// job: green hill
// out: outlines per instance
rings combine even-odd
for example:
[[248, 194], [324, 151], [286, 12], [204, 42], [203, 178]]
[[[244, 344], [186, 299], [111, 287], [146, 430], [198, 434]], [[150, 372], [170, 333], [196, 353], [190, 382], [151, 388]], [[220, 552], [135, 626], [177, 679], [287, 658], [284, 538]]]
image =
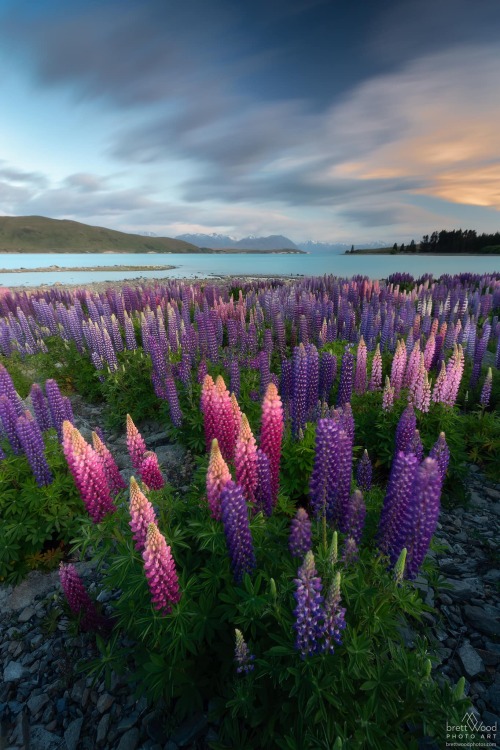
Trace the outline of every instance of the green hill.
[[187, 242], [166, 237], [147, 237], [140, 235], [130, 234], [100, 227], [91, 226], [70, 220], [59, 220], [37, 216], [24, 216], [12, 217], [0, 216], [0, 253], [99, 253], [103, 252], [130, 253], [170, 252], [177, 253], [196, 253], [201, 251], [198, 247]]

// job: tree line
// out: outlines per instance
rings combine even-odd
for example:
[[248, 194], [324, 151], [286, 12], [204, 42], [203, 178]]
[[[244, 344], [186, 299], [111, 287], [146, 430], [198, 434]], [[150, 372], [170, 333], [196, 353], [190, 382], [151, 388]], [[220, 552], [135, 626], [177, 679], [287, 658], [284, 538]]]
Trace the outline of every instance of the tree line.
[[452, 254], [473, 253], [500, 254], [500, 232], [489, 234], [485, 233], [479, 234], [475, 230], [465, 229], [447, 230], [435, 231], [430, 235], [424, 235], [418, 244], [413, 240], [406, 246], [395, 243], [392, 252], [448, 253]]

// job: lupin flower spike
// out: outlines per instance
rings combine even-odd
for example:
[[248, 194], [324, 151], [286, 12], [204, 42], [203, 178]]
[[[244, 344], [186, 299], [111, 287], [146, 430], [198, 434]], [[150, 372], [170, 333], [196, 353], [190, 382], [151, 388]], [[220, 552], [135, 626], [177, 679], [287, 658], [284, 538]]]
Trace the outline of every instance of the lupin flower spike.
[[394, 566], [394, 578], [397, 583], [401, 583], [404, 577], [405, 568], [406, 564], [407, 550], [405, 546], [401, 552]]
[[108, 485], [112, 494], [116, 495], [120, 490], [126, 488], [126, 483], [120, 473], [117, 465], [111, 453], [99, 435], [94, 431], [92, 434], [92, 441], [94, 449], [101, 459], [108, 482]]
[[172, 605], [180, 601], [181, 596], [175, 564], [170, 547], [154, 523], [148, 524], [145, 546], [143, 552], [144, 568], [151, 594], [152, 604], [161, 614], [170, 614]]
[[321, 578], [317, 574], [313, 552], [308, 551], [295, 579], [296, 589], [294, 595], [297, 605], [294, 611], [296, 620], [294, 626], [296, 633], [295, 646], [303, 658], [322, 651], [324, 647], [323, 637], [325, 632], [324, 623], [323, 598], [321, 594], [322, 588]]
[[221, 454], [217, 439], [213, 438], [212, 443], [209, 463], [206, 478], [207, 499], [212, 518], [219, 521], [221, 517], [221, 509], [220, 500], [222, 491], [228, 482], [231, 481], [231, 475], [226, 463]]
[[60, 563], [59, 576], [61, 585], [71, 610], [77, 616], [81, 616], [80, 626], [83, 631], [90, 631], [108, 629], [110, 624], [106, 618], [99, 614], [82, 581], [74, 565]]
[[308, 514], [304, 508], [299, 508], [294, 519], [292, 519], [291, 524], [289, 540], [289, 549], [293, 557], [302, 557], [310, 550], [312, 545], [311, 528], [311, 523]]
[[140, 473], [144, 455], [147, 450], [146, 445], [141, 435], [137, 429], [130, 415], [127, 413], [126, 424], [126, 428], [127, 436], [126, 441], [128, 450], [134, 469]]
[[239, 629], [235, 629], [235, 661], [237, 665], [236, 671], [238, 674], [247, 673], [253, 670], [254, 666], [253, 662], [255, 658], [251, 653], [244, 639], [243, 635]]
[[150, 523], [158, 524], [155, 512], [150, 502], [139, 487], [134, 477], [131, 477], [130, 484], [130, 501], [129, 505], [130, 519], [129, 524], [132, 531], [136, 549], [141, 550], [144, 548], [148, 529]]
[[335, 566], [338, 561], [338, 532], [334, 530], [332, 537], [332, 541], [330, 547], [328, 561], [331, 567]]

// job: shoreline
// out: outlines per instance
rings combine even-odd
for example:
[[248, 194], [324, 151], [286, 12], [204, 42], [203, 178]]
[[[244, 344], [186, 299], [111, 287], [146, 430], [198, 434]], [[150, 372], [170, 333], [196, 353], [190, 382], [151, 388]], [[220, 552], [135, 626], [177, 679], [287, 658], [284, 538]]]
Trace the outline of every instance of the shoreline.
[[346, 251], [340, 255], [346, 256], [367, 255], [395, 256], [408, 257], [451, 257], [485, 257], [500, 258], [500, 253], [447, 253], [425, 252], [420, 252], [416, 253], [412, 252], [396, 252], [373, 250], [363, 250]]
[[236, 279], [243, 283], [260, 280], [279, 279], [285, 281], [297, 280], [303, 278], [305, 274], [251, 274], [237, 275], [231, 274], [225, 275], [212, 273], [207, 275], [199, 275], [192, 277], [173, 277], [169, 276], [161, 277], [138, 277], [131, 279], [94, 281], [86, 283], [65, 283], [60, 281], [32, 286], [23, 285], [3, 287], [6, 291], [14, 294], [22, 292], [29, 294], [43, 292], [53, 289], [59, 289], [72, 290], [84, 288], [94, 292], [104, 291], [109, 288], [121, 288], [125, 286], [135, 287], [146, 286], [153, 286], [167, 282], [192, 283], [211, 282], [222, 284]]
[[57, 265], [53, 265], [44, 267], [28, 268], [23, 267], [12, 269], [1, 268], [0, 273], [24, 273], [28, 272], [37, 273], [64, 272], [79, 272], [84, 271], [99, 272], [118, 271], [122, 272], [137, 271], [162, 271], [175, 270], [178, 266], [168, 265], [137, 265], [139, 266], [124, 264], [125, 265], [117, 264], [118, 265], [88, 267], [84, 266], [78, 267], [61, 267]]

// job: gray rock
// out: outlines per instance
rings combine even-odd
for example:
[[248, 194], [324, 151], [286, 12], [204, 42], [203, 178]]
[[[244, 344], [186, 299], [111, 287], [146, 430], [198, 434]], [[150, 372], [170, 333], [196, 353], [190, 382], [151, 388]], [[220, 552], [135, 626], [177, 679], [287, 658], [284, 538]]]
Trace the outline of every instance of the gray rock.
[[24, 608], [22, 612], [19, 614], [18, 621], [22, 623], [29, 621], [35, 614], [35, 610], [33, 606], [29, 606], [25, 608]]
[[478, 592], [482, 590], [482, 585], [477, 578], [472, 578], [461, 580], [457, 580], [448, 578], [445, 582], [453, 587], [447, 591], [448, 596], [452, 598], [453, 601], [463, 601], [469, 599], [473, 596], [477, 595]]
[[97, 709], [101, 715], [107, 712], [114, 702], [116, 698], [107, 693], [103, 693], [99, 698], [97, 702]]
[[3, 677], [5, 682], [12, 682], [17, 681], [30, 676], [30, 672], [19, 662], [14, 661], [10, 661], [5, 668]]
[[64, 746], [64, 742], [62, 738], [55, 734], [47, 731], [41, 726], [38, 725], [31, 728], [31, 742], [30, 747], [37, 750], [63, 750]]
[[496, 714], [500, 714], [500, 683], [495, 683], [491, 685], [487, 693], [486, 698], [487, 703], [492, 707]]
[[136, 750], [137, 745], [139, 740], [139, 729], [133, 728], [127, 732], [122, 736], [118, 745], [117, 750]]
[[469, 605], [465, 605], [463, 611], [466, 619], [473, 628], [486, 635], [495, 636], [500, 635], [500, 623], [495, 615], [487, 613], [485, 609], [481, 607]]
[[176, 743], [180, 748], [185, 747], [196, 740], [204, 731], [207, 726], [207, 718], [201, 714], [197, 714], [184, 722], [172, 735], [171, 740]]
[[490, 570], [483, 576], [484, 580], [490, 583], [495, 583], [499, 581], [500, 581], [500, 570], [496, 569], [491, 569], [493, 570]]
[[64, 737], [66, 744], [67, 750], [77, 750], [78, 745], [80, 737], [81, 730], [83, 722], [83, 716], [72, 721], [68, 726], [64, 733]]
[[50, 573], [42, 573], [38, 571], [32, 571], [20, 584], [12, 589], [9, 595], [3, 603], [2, 611], [5, 612], [23, 610], [34, 603], [36, 599], [46, 595], [49, 592], [58, 588], [59, 574], [57, 570]]
[[126, 714], [120, 721], [117, 727], [118, 732], [123, 732], [128, 730], [134, 727], [137, 723], [139, 719], [139, 712], [133, 710], [133, 712]]
[[485, 672], [485, 667], [481, 658], [475, 649], [469, 643], [465, 643], [458, 651], [460, 659], [466, 674], [469, 678], [473, 678], [476, 676]]
[[49, 701], [49, 697], [43, 693], [39, 695], [33, 696], [28, 700], [27, 704], [30, 711], [33, 716], [39, 713], [46, 705]]
[[97, 745], [105, 744], [104, 743], [107, 737], [110, 721], [110, 714], [108, 713], [102, 716], [97, 727], [96, 741]]

